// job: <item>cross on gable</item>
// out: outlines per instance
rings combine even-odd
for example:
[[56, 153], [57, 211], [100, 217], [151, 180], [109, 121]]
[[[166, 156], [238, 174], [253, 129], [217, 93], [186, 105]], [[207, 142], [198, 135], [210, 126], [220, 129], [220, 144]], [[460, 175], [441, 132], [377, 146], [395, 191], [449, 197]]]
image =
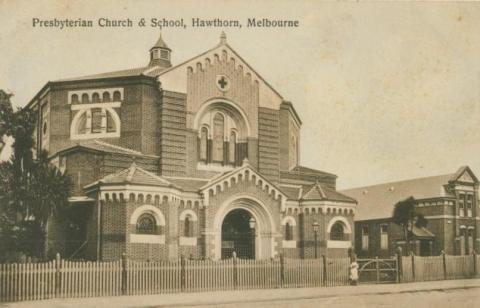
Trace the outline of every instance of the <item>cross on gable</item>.
[[228, 84], [228, 83], [227, 79], [223, 76], [218, 80], [218, 83], [221, 89], [225, 89]]
[[216, 80], [216, 84], [219, 90], [223, 92], [227, 91], [230, 87], [230, 81], [228, 77], [224, 75], [217, 75]]

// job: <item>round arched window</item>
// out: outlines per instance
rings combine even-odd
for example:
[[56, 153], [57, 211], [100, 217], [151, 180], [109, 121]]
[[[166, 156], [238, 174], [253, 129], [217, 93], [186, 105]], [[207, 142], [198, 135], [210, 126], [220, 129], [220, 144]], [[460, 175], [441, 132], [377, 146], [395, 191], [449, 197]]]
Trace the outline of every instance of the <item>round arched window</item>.
[[138, 218], [136, 227], [138, 235], [139, 234], [155, 234], [156, 232], [156, 222], [155, 218], [152, 214], [148, 213], [144, 213]]
[[330, 233], [330, 239], [339, 241], [344, 240], [344, 227], [342, 223], [340, 222], [336, 222], [332, 227]]

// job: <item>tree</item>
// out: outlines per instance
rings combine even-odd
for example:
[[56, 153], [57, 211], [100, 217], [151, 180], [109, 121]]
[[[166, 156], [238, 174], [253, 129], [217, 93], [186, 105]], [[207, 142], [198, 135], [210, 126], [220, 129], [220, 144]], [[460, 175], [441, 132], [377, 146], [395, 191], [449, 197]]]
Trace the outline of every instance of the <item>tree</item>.
[[10, 95], [0, 89], [0, 139], [9, 136], [14, 138], [12, 156], [10, 161], [0, 163], [0, 217], [3, 221], [0, 235], [15, 249], [40, 257], [46, 257], [48, 224], [49, 220], [56, 215], [61, 215], [68, 204], [68, 196], [71, 185], [70, 178], [59, 171], [54, 165], [50, 164], [47, 152], [41, 152], [34, 160], [33, 155], [34, 142], [33, 136], [35, 121], [35, 114], [27, 108], [14, 110], [10, 101]]
[[412, 197], [407, 198], [407, 199], [400, 201], [395, 204], [393, 213], [392, 218], [393, 222], [401, 226], [403, 230], [406, 243], [406, 252], [408, 256], [411, 250], [411, 240], [413, 237], [413, 227], [415, 226], [420, 228], [422, 227], [426, 227], [427, 223], [427, 219], [421, 214], [417, 214], [415, 211], [416, 200]]

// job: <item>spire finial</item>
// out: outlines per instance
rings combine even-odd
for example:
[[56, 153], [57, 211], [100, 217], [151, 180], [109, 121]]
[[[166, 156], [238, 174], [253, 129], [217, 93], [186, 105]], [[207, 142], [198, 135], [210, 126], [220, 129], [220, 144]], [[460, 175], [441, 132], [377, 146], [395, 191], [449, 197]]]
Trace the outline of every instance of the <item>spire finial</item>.
[[227, 37], [224, 31], [222, 31], [220, 38], [220, 43], [222, 44], [226, 44], [227, 42]]

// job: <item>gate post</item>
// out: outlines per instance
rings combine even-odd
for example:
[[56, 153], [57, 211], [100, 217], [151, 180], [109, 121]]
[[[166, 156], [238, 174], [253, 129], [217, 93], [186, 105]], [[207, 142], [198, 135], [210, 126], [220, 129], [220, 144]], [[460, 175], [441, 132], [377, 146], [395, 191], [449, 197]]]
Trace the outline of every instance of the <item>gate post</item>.
[[284, 261], [284, 257], [283, 253], [281, 254], [280, 255], [280, 287], [283, 287], [284, 283], [285, 273]]
[[234, 289], [237, 289], [238, 280], [237, 271], [237, 259], [236, 252], [234, 251], [232, 252], [233, 266], [233, 281]]
[[399, 245], [396, 250], [396, 257], [397, 275], [396, 274], [397, 283], [404, 281], [403, 280], [403, 266], [402, 253], [402, 249]]
[[186, 281], [186, 261], [184, 256], [182, 254], [181, 256], [181, 291], [183, 292], [185, 291]]
[[411, 253], [412, 272], [413, 281], [416, 281], [415, 276], [415, 257], [413, 252], [411, 250], [410, 254]]
[[444, 279], [447, 280], [447, 270], [446, 259], [446, 255], [444, 251], [442, 249], [442, 255], [443, 267]]
[[126, 295], [127, 293], [127, 257], [125, 251], [122, 255], [121, 264], [122, 275], [121, 276], [121, 290], [123, 295]]
[[472, 255], [473, 259], [473, 277], [476, 277], [477, 276], [477, 272], [478, 268], [477, 270], [476, 260], [477, 256], [475, 251], [474, 250]]
[[380, 283], [380, 276], [379, 263], [378, 256], [375, 257], [376, 271], [376, 276], [377, 284]]
[[59, 253], [56, 254], [55, 265], [56, 272], [55, 274], [56, 278], [55, 279], [55, 297], [59, 297], [60, 295], [61, 277], [61, 264], [60, 266], [61, 261], [61, 257]]
[[323, 285], [326, 286], [327, 286], [327, 265], [326, 256], [324, 255], [322, 255], [323, 267]]

